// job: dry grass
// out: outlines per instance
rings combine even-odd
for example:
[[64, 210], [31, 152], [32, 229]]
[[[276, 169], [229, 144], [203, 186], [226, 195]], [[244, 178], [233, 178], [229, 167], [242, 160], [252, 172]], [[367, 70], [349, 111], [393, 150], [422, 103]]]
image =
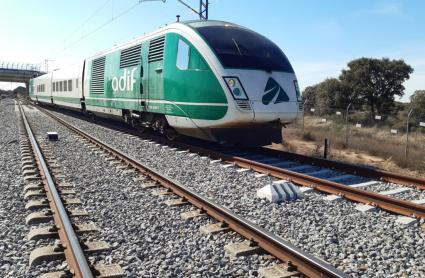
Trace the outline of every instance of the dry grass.
[[[322, 123], [320, 118], [306, 117], [305, 122], [304, 135], [301, 130], [301, 125], [297, 124], [292, 125], [285, 131], [285, 138], [289, 143], [285, 144], [298, 146], [301, 142], [306, 142], [310, 144], [309, 155], [321, 156], [323, 152], [322, 148], [325, 138], [331, 139], [331, 153], [334, 155], [348, 156], [346, 154], [342, 154], [342, 152], [348, 153], [352, 152], [352, 157], [361, 161], [363, 157], [369, 163], [379, 159], [383, 164], [388, 165], [394, 164], [400, 168], [404, 168], [419, 172], [421, 174], [425, 172], [425, 136], [417, 132], [411, 133], [409, 141], [409, 150], [407, 160], [405, 157], [405, 134], [392, 135], [388, 129], [370, 128], [356, 128], [350, 125], [349, 140], [348, 146], [345, 145], [345, 126], [328, 121]], [[366, 155], [372, 156], [377, 158], [371, 158]]]

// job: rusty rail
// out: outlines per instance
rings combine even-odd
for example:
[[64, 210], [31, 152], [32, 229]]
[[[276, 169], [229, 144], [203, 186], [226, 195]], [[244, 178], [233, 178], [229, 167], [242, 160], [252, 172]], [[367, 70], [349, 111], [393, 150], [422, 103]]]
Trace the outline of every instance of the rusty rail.
[[56, 213], [53, 213], [54, 221], [58, 228], [59, 237], [64, 248], [64, 254], [70, 270], [74, 277], [83, 278], [81, 277], [87, 278], [94, 277], [72, 225], [58, 192], [54, 181], [50, 173], [46, 163], [37, 142], [20, 103], [19, 102], [19, 107], [25, 127], [27, 133], [31, 143], [44, 185], [51, 210]]
[[136, 169], [145, 175], [158, 182], [163, 186], [170, 189], [179, 196], [187, 200], [192, 204], [217, 220], [224, 223], [236, 232], [248, 239], [254, 241], [260, 247], [272, 255], [283, 261], [291, 261], [297, 268], [300, 272], [309, 277], [348, 277], [347, 275], [325, 262], [314, 257], [281, 238], [270, 233], [258, 226], [240, 217], [229, 210], [198, 194], [192, 190], [169, 178], [147, 166], [142, 164], [135, 159], [122, 153], [105, 143], [77, 128], [56, 116], [42, 109], [42, 111], [60, 123], [102, 149]]
[[[350, 200], [375, 206], [394, 213], [412, 217], [425, 218], [425, 206], [411, 202], [402, 200], [388, 196], [358, 188], [355, 188], [338, 183], [302, 174], [266, 164], [235, 156], [226, 155], [222, 153], [176, 141], [169, 141], [161, 137], [150, 135], [151, 139], [161, 141], [175, 147], [187, 149], [194, 152], [209, 156], [214, 159], [219, 159], [233, 163], [241, 167], [251, 169], [263, 173], [269, 174], [277, 178], [290, 180], [299, 185], [311, 187], [323, 192], [340, 196]], [[402, 184], [410, 186], [415, 185], [421, 185], [425, 186], [421, 179], [412, 177], [405, 177], [401, 175], [386, 172], [341, 162], [328, 160], [291, 153], [283, 152], [287, 157], [311, 164], [324, 167], [336, 169], [357, 175], [374, 177], [376, 178], [381, 175], [386, 177], [379, 177], [379, 180], [386, 181], [390, 181], [390, 176], [394, 178], [391, 182], [396, 182], [395, 178], [403, 182]], [[276, 155], [276, 151], [262, 147], [262, 151], [268, 154]], [[55, 116], [49, 113], [53, 118]]]
[[338, 183], [302, 174], [266, 164], [235, 156], [229, 156], [224, 154], [199, 147], [187, 145], [184, 145], [184, 148], [188, 148], [193, 152], [195, 152], [210, 156], [211, 158], [218, 159], [229, 162], [244, 168], [248, 168], [259, 172], [268, 174], [281, 179], [286, 179], [291, 181], [298, 185], [311, 187], [324, 192], [341, 196], [354, 201], [372, 205], [391, 212], [407, 216], [423, 218], [425, 219], [425, 206], [387, 196], [377, 193], [361, 189], [348, 186]]

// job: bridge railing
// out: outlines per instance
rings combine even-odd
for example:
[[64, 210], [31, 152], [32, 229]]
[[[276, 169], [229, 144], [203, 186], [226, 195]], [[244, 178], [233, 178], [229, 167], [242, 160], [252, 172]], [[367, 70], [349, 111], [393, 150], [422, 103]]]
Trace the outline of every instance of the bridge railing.
[[40, 71], [41, 65], [39, 64], [20, 63], [13, 62], [0, 61], [0, 69], [19, 70], [36, 71]]

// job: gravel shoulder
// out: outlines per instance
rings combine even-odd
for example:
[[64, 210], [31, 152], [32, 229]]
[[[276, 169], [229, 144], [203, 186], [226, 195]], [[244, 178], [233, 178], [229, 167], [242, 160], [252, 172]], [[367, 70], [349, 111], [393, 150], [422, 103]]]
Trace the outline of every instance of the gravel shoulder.
[[32, 249], [31, 245], [25, 238], [29, 230], [25, 223], [25, 217], [27, 213], [25, 209], [25, 202], [23, 198], [23, 191], [24, 183], [21, 174], [21, 166], [19, 142], [19, 133], [17, 112], [15, 112], [15, 105], [13, 99], [4, 99], [0, 101], [0, 201], [0, 277], [27, 277], [28, 261], [29, 253]]
[[403, 275], [410, 277], [425, 277], [425, 251], [424, 247], [425, 233], [422, 227], [423, 220], [411, 226], [404, 226], [396, 223], [397, 216], [380, 210], [374, 213], [364, 214], [353, 209], [356, 203], [345, 200], [331, 202], [323, 200], [324, 195], [317, 192], [307, 194], [305, 199], [283, 204], [270, 204], [255, 197], [256, 190], [275, 179], [269, 177], [255, 178], [253, 172], [236, 173], [236, 168], [224, 168], [219, 164], [211, 164], [209, 160], [196, 156], [189, 157], [185, 154], [178, 153], [124, 134], [114, 132], [98, 125], [65, 115], [56, 113], [60, 117], [65, 119], [107, 143], [112, 145], [152, 167], [178, 180], [185, 185], [225, 206], [309, 252], [324, 259], [354, 277], [399, 277]]

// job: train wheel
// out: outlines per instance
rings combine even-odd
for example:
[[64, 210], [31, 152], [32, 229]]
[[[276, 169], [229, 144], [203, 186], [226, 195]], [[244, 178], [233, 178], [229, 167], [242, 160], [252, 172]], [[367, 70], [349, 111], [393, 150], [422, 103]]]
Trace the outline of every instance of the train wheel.
[[167, 139], [171, 141], [175, 140], [178, 136], [178, 134], [175, 130], [171, 128], [167, 128], [165, 131], [165, 135]]
[[161, 134], [165, 134], [165, 130], [164, 126], [165, 128], [165, 123], [163, 119], [161, 118], [157, 118], [152, 125], [153, 130], [160, 133]]
[[134, 126], [136, 129], [138, 133], [142, 134], [146, 131], [146, 127], [143, 126], [139, 124]]

